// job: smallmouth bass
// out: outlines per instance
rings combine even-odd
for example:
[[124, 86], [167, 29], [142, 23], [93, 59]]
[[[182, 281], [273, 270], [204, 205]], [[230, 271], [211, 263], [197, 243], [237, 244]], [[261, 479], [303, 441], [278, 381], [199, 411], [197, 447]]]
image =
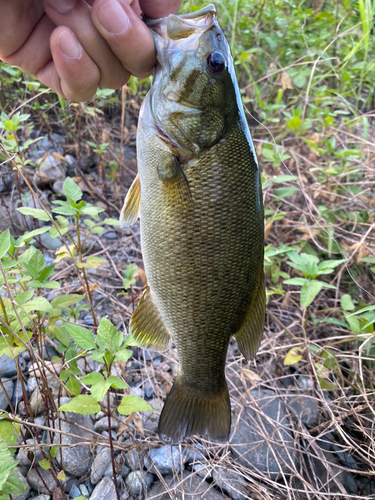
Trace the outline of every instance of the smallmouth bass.
[[138, 174], [127, 195], [120, 219], [122, 226], [132, 225], [140, 215], [141, 245], [148, 284], [130, 322], [129, 331], [139, 346], [153, 350], [165, 350], [174, 338], [180, 362], [179, 373], [166, 401], [159, 420], [159, 433], [161, 441], [167, 444], [176, 444], [193, 435], [200, 435], [215, 440], [225, 440], [229, 437], [231, 421], [230, 399], [224, 372], [227, 349], [231, 336], [235, 336], [242, 354], [248, 359], [255, 355], [262, 335], [265, 310], [265, 297], [263, 263], [264, 229], [260, 171], [245, 117], [228, 44], [217, 22], [215, 7], [211, 4], [199, 11], [184, 15], [146, 21], [154, 36], [158, 59], [153, 84], [142, 105], [138, 124], [137, 147]]

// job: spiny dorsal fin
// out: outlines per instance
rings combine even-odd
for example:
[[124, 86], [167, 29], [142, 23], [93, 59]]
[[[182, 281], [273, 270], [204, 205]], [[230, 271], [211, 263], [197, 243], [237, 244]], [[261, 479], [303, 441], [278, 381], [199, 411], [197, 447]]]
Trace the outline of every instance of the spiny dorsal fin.
[[263, 332], [266, 302], [264, 279], [264, 272], [262, 270], [256, 294], [250, 304], [245, 317], [241, 326], [234, 335], [237, 341], [240, 350], [246, 359], [249, 360], [254, 356], [259, 346]]
[[138, 220], [140, 210], [141, 190], [139, 175], [137, 174], [126, 196], [123, 208], [122, 208], [120, 216], [120, 223], [121, 227], [126, 227], [134, 224]]
[[171, 340], [171, 336], [164, 323], [157, 308], [153, 302], [150, 292], [149, 287], [145, 287], [142, 297], [136, 309], [131, 318], [129, 328], [129, 332], [136, 342], [138, 346], [155, 351], [163, 351], [168, 348]]

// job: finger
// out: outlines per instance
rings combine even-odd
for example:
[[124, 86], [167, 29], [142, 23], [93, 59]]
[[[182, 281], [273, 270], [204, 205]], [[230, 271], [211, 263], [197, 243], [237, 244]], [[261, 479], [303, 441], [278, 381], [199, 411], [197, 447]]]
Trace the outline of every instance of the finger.
[[167, 16], [170, 14], [176, 14], [181, 6], [182, 0], [139, 0], [140, 6], [145, 15], [151, 18], [156, 19]]
[[8, 63], [20, 67], [25, 72], [36, 75], [40, 68], [43, 68], [51, 58], [51, 54], [49, 42], [49, 38], [55, 27], [52, 21], [47, 16], [42, 15], [41, 19], [37, 22], [27, 40], [20, 48], [6, 57], [2, 56], [3, 60]]
[[[59, 76], [61, 89], [65, 97], [74, 101], [85, 101], [91, 98], [95, 93], [99, 83], [100, 77], [100, 72], [96, 65], [84, 50], [74, 33], [69, 28], [63, 27], [58, 27], [52, 34], [50, 42], [56, 72]], [[50, 79], [55, 78], [52, 68], [46, 68], [47, 73], [42, 76], [48, 75]]]
[[100, 77], [99, 84], [104, 87], [111, 88], [119, 88], [126, 83], [129, 77], [128, 73], [117, 58], [95, 27], [91, 19], [91, 7], [83, 0], [43, 0], [43, 4], [47, 14], [57, 26], [64, 26], [69, 28], [76, 36], [84, 50], [99, 69], [100, 73]]
[[6, 58], [21, 48], [28, 38], [44, 14], [43, 8], [39, 0], [0, 0], [0, 17], [1, 21], [0, 38], [0, 58]]
[[108, 43], [114, 53], [126, 69], [139, 78], [143, 78], [150, 75], [156, 63], [155, 49], [152, 34], [130, 5], [125, 0], [96, 0], [93, 6], [92, 15], [93, 22], [98, 30]]

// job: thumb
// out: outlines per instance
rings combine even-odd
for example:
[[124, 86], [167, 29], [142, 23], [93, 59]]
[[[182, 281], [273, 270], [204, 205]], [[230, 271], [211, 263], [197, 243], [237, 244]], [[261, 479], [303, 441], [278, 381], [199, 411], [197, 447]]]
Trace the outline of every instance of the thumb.
[[178, 11], [183, 0], [138, 0], [143, 13], [148, 17], [156, 19], [167, 16], [170, 14], [176, 14]]

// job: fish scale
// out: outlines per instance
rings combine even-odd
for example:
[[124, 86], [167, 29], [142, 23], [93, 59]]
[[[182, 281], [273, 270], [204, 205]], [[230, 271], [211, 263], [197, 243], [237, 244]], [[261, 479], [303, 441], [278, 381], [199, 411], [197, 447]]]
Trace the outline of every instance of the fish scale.
[[138, 127], [137, 143], [138, 175], [127, 195], [121, 217], [122, 225], [133, 223], [140, 214], [141, 244], [148, 286], [130, 322], [130, 332], [139, 345], [151, 349], [164, 350], [174, 339], [180, 363], [179, 372], [162, 411], [159, 424], [159, 436], [164, 443], [178, 443], [195, 433], [216, 440], [225, 440], [229, 437], [231, 419], [229, 394], [224, 374], [226, 355], [230, 338], [234, 335], [244, 356], [248, 359], [254, 355], [259, 344], [264, 324], [265, 297], [263, 267], [264, 232], [262, 198], [259, 168], [244, 115], [229, 47], [216, 20], [215, 7], [211, 5], [193, 14], [146, 21], [154, 35], [158, 59], [153, 85], [142, 106]]

